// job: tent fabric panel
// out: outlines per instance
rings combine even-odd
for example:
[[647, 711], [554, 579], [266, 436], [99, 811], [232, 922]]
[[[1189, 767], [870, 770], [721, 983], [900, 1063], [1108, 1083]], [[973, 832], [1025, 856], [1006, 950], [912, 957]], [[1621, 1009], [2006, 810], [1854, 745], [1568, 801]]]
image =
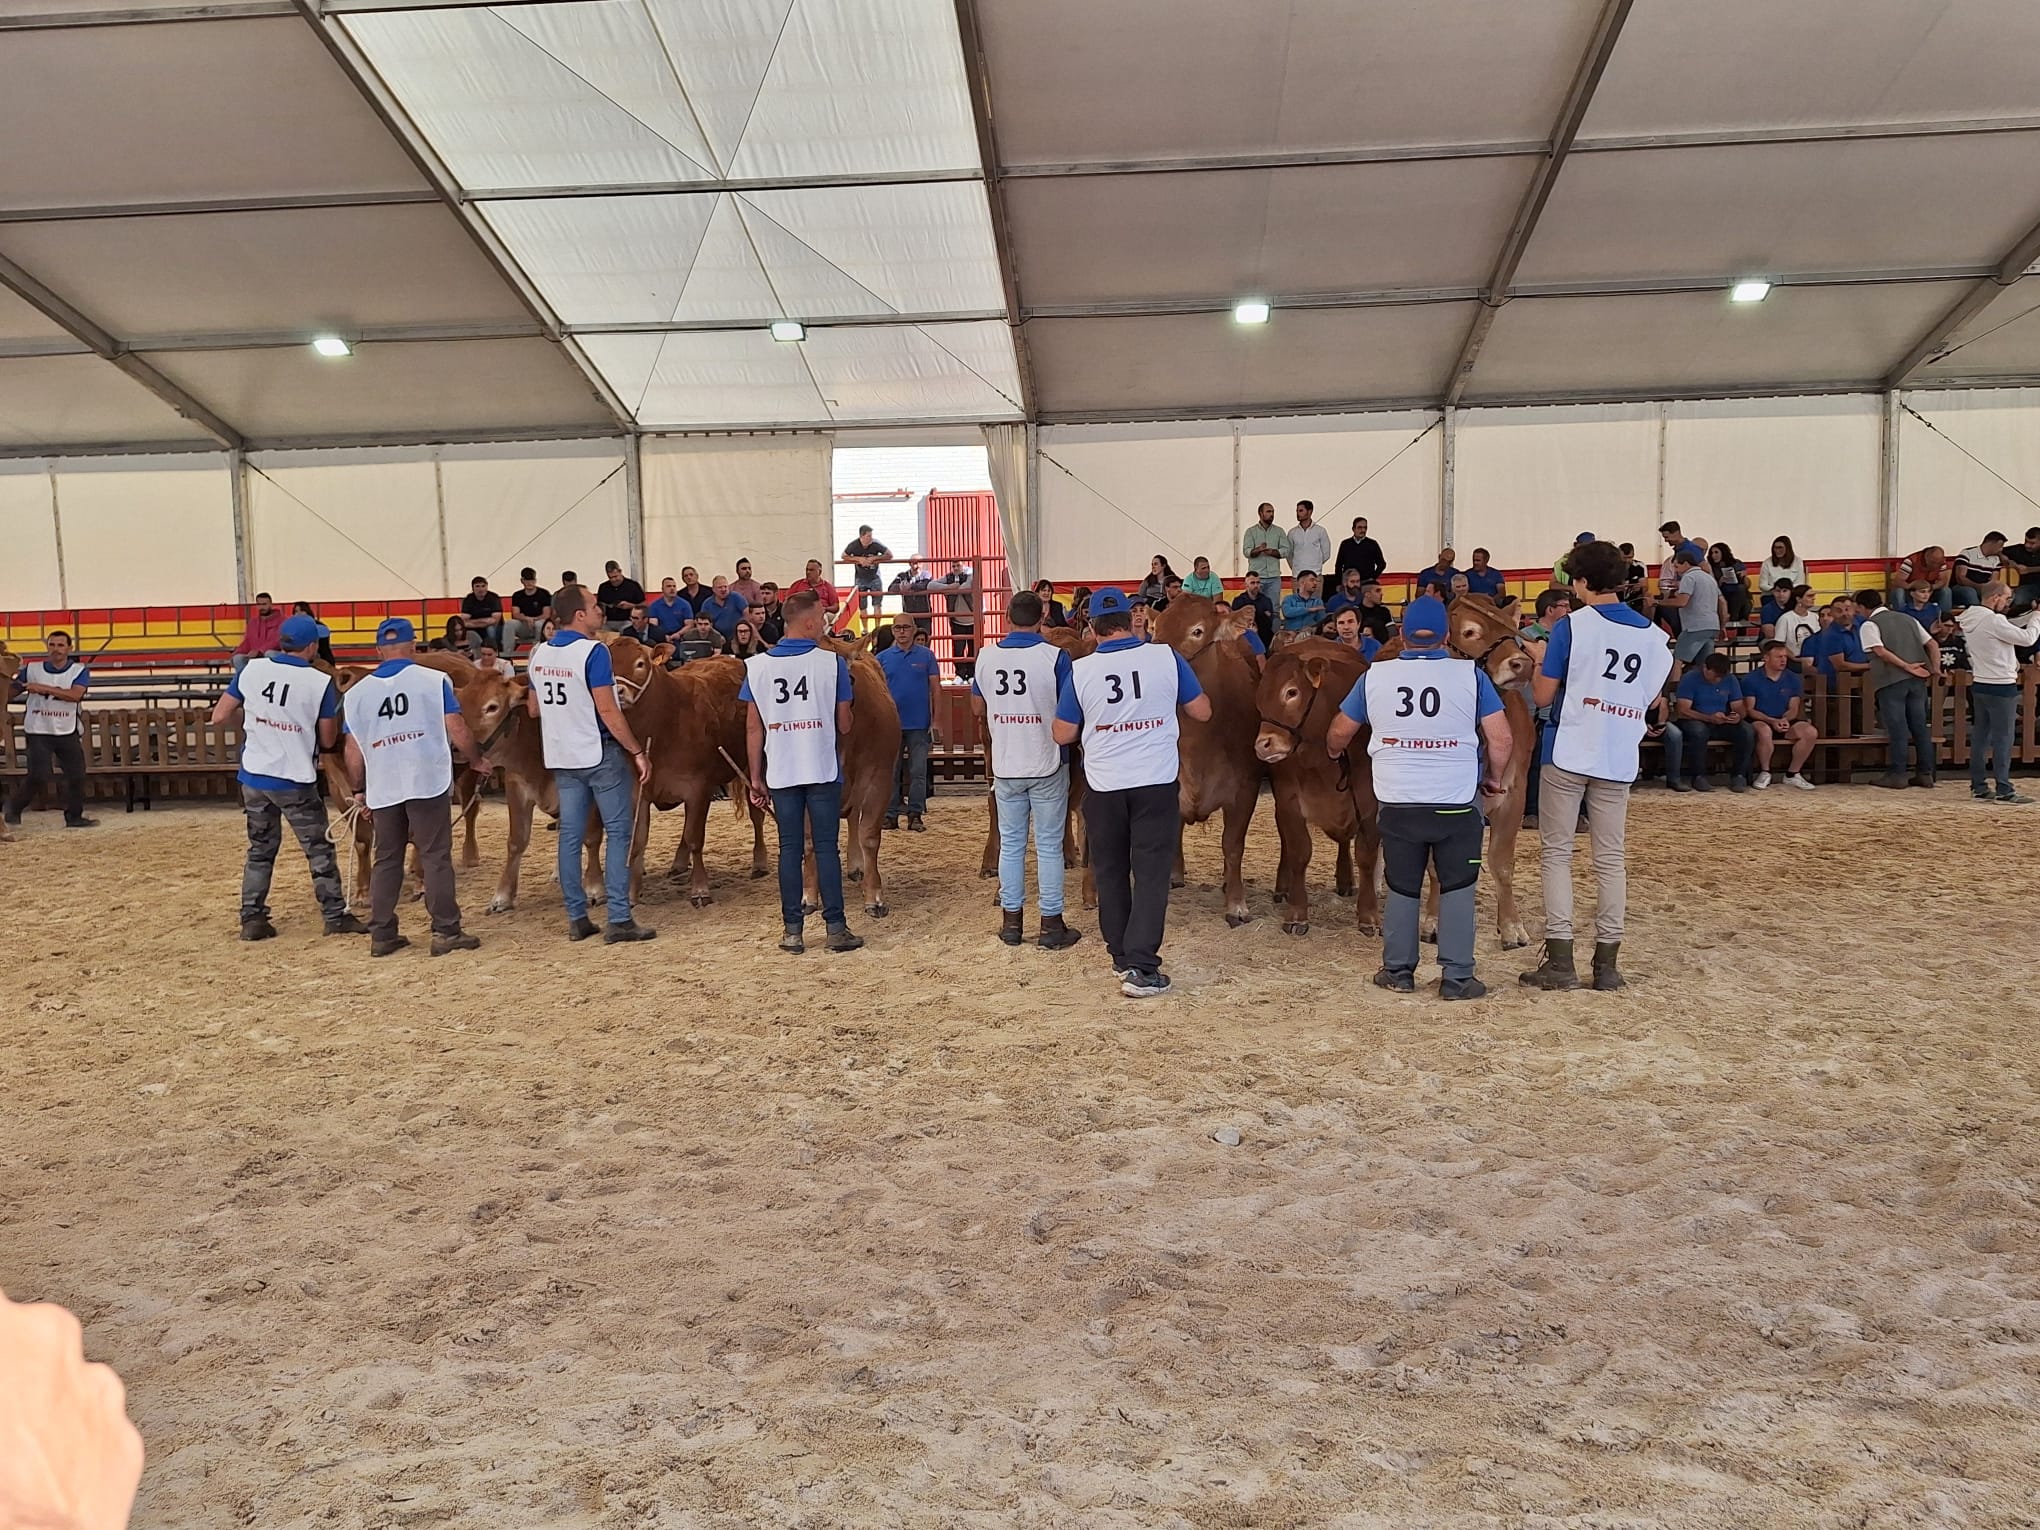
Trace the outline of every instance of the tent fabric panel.
[[207, 434], [105, 360], [88, 354], [27, 358], [0, 358], [0, 446], [24, 446], [173, 441], [206, 438]]
[[818, 559], [827, 567], [834, 557], [829, 436], [811, 435], [696, 440], [648, 437], [642, 444], [641, 480], [644, 511], [646, 572], [676, 573], [684, 565], [693, 564], [706, 580], [716, 573], [732, 574], [738, 557], [751, 557], [757, 577], [786, 585], [798, 578], [808, 559]]
[[1249, 330], [1235, 325], [1228, 313], [1132, 318], [1032, 319], [1025, 328], [1041, 409], [1054, 412], [1228, 407], [1284, 407], [1377, 399], [1398, 401], [1437, 393], [1472, 319], [1472, 303], [1442, 303], [1373, 308], [1278, 311], [1270, 324]]
[[1920, 371], [1920, 378], [1998, 376], [2031, 378], [2040, 375], [2040, 278], [2029, 275], [2009, 287], [1955, 334], [1952, 344]]
[[364, 326], [433, 323], [529, 322], [530, 314], [446, 208], [434, 204], [158, 216], [16, 224], [0, 228], [0, 250], [39, 274], [98, 322], [122, 337], [283, 329], [352, 331]]
[[231, 483], [224, 455], [197, 455], [57, 461], [55, 500], [61, 524], [68, 603], [74, 607], [144, 605], [171, 596], [189, 602], [229, 602], [237, 596]]
[[1489, 158], [1184, 174], [1009, 179], [1004, 185], [1027, 302], [1034, 306], [1116, 301], [1297, 294], [1365, 288], [1478, 286], [1483, 283], [1535, 165], [1529, 158]]
[[72, 338], [63, 328], [47, 318], [37, 309], [7, 289], [0, 289], [0, 341], [38, 341], [43, 340], [68, 341]]
[[252, 454], [248, 459], [248, 510], [251, 588], [270, 591], [279, 602], [420, 598], [447, 594], [441, 568], [438, 499], [433, 462], [423, 453], [388, 454]]
[[1993, 266], [2023, 236], [2040, 204], [2040, 132], [1911, 139], [1878, 139], [1597, 153], [1573, 157], [1562, 172], [1517, 277], [1519, 283], [1670, 277], [1782, 276], [1801, 273]]
[[597, 427], [613, 423], [588, 383], [562, 351], [544, 339], [362, 344], [340, 362], [316, 356], [308, 347], [154, 354], [148, 359], [254, 439], [269, 439], [349, 433], [398, 433], [426, 428], [466, 430]]
[[1957, 4], [1923, 4], [1918, 0], [1710, 0], [1705, 4], [1647, 4], [1634, 7], [1583, 125], [1587, 136], [2040, 115], [2040, 80], [2032, 65], [2040, 53], [2040, 11], [2027, 0], [1962, 0]]
[[7, 33], [0, 55], [0, 141], [14, 151], [0, 157], [0, 207], [42, 207], [260, 196], [425, 189], [416, 167], [304, 23], [295, 16]]
[[495, 200], [477, 206], [564, 324], [672, 322], [710, 220], [723, 198], [712, 194], [692, 195]]
[[1000, 321], [957, 324], [835, 327], [810, 331], [805, 346], [807, 359], [833, 419], [839, 422], [920, 418], [1015, 419], [1022, 413], [1017, 368], [1008, 327]]
[[1472, 548], [1486, 545], [1496, 566], [1542, 568], [1554, 564], [1581, 531], [1647, 549], [1655, 543], [1659, 438], [1658, 407], [1648, 404], [1463, 410], [1456, 421], [1454, 545], [1461, 568], [1469, 565]]
[[1911, 411], [1900, 417], [1899, 502], [1894, 552], [1899, 555], [1938, 542], [1951, 554], [1977, 544], [1989, 531], [2002, 531], [2014, 542], [2040, 518], [2040, 389], [1919, 390], [1905, 395]]
[[1761, 304], [1735, 305], [1720, 291], [1585, 298], [1516, 298], [1501, 308], [1480, 356], [1467, 399], [1585, 390], [1642, 390], [1868, 382], [1881, 377], [1966, 287], [1961, 282], [1921, 282], [1840, 288], [1778, 287]]
[[1776, 535], [1786, 535], [1814, 556], [1855, 558], [1880, 553], [1881, 404], [1873, 395], [1796, 399], [1750, 399], [1669, 404], [1665, 436], [1665, 516], [1714, 541], [1725, 541], [1745, 564], [1759, 565]]
[[541, 583], [550, 590], [563, 570], [587, 571], [592, 584], [600, 563], [609, 556], [625, 561], [628, 541], [626, 481], [622, 449], [616, 441], [578, 443], [533, 443], [526, 447], [444, 448], [440, 464], [451, 594], [465, 594], [474, 575], [486, 575], [500, 594], [516, 588], [519, 568], [534, 566]]
[[1039, 576], [1061, 581], [1125, 581], [1128, 589], [1147, 573], [1152, 555], [1163, 554], [1178, 572], [1187, 574], [1196, 555], [1208, 556], [1216, 569], [1228, 567], [1228, 548], [1238, 542], [1233, 487], [1232, 429], [1223, 423], [1123, 427], [1042, 427], [1039, 434]]
[[[1251, 525], [1259, 502], [1273, 502], [1280, 526], [1293, 526], [1296, 501], [1311, 498], [1318, 523], [1326, 526], [1335, 543], [1347, 536], [1355, 516], [1369, 519], [1369, 534], [1381, 543], [1391, 570], [1413, 570], [1433, 560], [1439, 543], [1443, 480], [1442, 431], [1438, 412], [1428, 411], [1281, 421], [1240, 421], [1240, 529]], [[1214, 557], [1214, 570], [1234, 575], [1246, 572], [1237, 535], [1225, 560]]]
[[1502, 7], [1477, 0], [1328, 0], [1278, 7], [1209, 0], [979, 0], [1002, 156], [1007, 163], [1093, 161], [1152, 156], [1243, 154], [1396, 145], [1541, 139], [1548, 134], [1599, 10], [1594, 0], [1518, 0]]
[[7, 550], [0, 558], [0, 610], [18, 611], [59, 608], [65, 604], [59, 575], [56, 526], [52, 483], [47, 462], [39, 459], [0, 460], [0, 546]]
[[830, 415], [796, 345], [773, 341], [762, 328], [737, 331], [658, 334], [590, 335], [581, 340], [587, 355], [646, 427], [655, 429], [775, 421], [820, 422]]

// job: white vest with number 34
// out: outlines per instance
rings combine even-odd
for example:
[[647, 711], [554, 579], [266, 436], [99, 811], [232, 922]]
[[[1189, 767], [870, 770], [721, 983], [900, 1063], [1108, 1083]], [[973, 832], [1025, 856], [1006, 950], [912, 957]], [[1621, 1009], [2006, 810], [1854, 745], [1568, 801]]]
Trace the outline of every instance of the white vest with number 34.
[[1646, 727], [1646, 711], [1659, 695], [1673, 662], [1665, 636], [1656, 626], [1635, 627], [1612, 621], [1590, 605], [1574, 610], [1567, 619], [1571, 624], [1571, 648], [1551, 762], [1568, 772], [1613, 782], [1634, 782], [1639, 770], [1639, 746]]
[[1384, 804], [1460, 805], [1474, 801], [1479, 782], [1478, 668], [1469, 660], [1454, 658], [1424, 659], [1404, 657], [1371, 666], [1362, 678], [1371, 736], [1368, 747], [1376, 796]]
[[836, 730], [837, 681], [840, 658], [834, 651], [818, 647], [805, 653], [782, 656], [761, 653], [746, 660], [747, 680], [765, 730], [766, 784], [769, 789], [828, 783], [840, 775]]

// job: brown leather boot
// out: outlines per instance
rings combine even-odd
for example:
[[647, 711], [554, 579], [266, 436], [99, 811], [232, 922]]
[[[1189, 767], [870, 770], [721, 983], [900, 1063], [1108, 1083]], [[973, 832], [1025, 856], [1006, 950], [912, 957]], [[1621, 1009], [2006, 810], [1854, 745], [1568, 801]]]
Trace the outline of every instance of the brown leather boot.
[[998, 936], [1004, 944], [1016, 947], [1022, 944], [1024, 939], [1022, 910], [1002, 910], [1002, 926]]
[[1068, 928], [1062, 915], [1058, 914], [1051, 915], [1043, 914], [1041, 919], [1038, 943], [1044, 950], [1061, 950], [1073, 945], [1081, 939], [1081, 932]]

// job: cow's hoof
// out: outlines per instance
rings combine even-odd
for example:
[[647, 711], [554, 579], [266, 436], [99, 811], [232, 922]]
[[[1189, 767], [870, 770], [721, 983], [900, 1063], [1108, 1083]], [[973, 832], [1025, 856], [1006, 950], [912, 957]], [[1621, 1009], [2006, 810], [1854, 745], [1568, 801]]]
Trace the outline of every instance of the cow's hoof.
[[752, 880], [759, 880], [771, 875], [771, 871], [765, 866], [754, 866], [751, 871], [750, 876]]
[[810, 900], [804, 900], [801, 906], [804, 915], [810, 915], [820, 912], [821, 906], [818, 901]]
[[888, 906], [884, 903], [866, 904], [867, 914], [873, 918], [885, 918], [889, 916], [890, 911]]
[[1506, 932], [1502, 939], [1502, 948], [1506, 950], [1521, 949], [1530, 943], [1526, 933], [1522, 931]]
[[1307, 934], [1310, 928], [1307, 921], [1285, 921], [1282, 925], [1283, 933], [1294, 936], [1302, 936]]
[[997, 877], [998, 872], [996, 867], [981, 867], [978, 874], [980, 879], [991, 879]]
[[693, 907], [700, 908], [709, 906], [713, 901], [712, 896], [707, 894], [690, 896], [690, 902]]
[[1355, 896], [1355, 892], [1353, 888], [1349, 887], [1335, 887], [1335, 896], [1344, 899], [1348, 899]]
[[1376, 923], [1361, 922], [1356, 925], [1357, 934], [1363, 937], [1379, 937], [1382, 933], [1380, 925]]
[[1228, 927], [1237, 928], [1251, 921], [1251, 915], [1244, 912], [1237, 912], [1228, 911], [1225, 917]]
[[853, 883], [862, 882], [864, 873], [862, 867], [852, 867], [847, 874], [847, 880]]
[[514, 901], [508, 901], [500, 899], [495, 899], [488, 904], [485, 910], [486, 914], [493, 915], [511, 912], [514, 907]]
[[1170, 886], [1172, 890], [1181, 890], [1187, 885], [1185, 879], [1177, 876], [1172, 876], [1170, 882]]

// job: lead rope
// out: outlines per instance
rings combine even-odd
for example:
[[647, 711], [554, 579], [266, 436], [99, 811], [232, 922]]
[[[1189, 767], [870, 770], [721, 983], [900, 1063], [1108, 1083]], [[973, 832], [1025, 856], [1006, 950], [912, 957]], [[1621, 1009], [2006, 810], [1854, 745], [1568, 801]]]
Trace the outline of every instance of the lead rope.
[[337, 822], [328, 825], [326, 837], [336, 850], [337, 857], [344, 860], [346, 868], [343, 874], [347, 883], [346, 897], [349, 907], [354, 907], [365, 893], [359, 884], [359, 857], [348, 853], [352, 849], [358, 825], [367, 812], [363, 799], [358, 794], [342, 812]]

